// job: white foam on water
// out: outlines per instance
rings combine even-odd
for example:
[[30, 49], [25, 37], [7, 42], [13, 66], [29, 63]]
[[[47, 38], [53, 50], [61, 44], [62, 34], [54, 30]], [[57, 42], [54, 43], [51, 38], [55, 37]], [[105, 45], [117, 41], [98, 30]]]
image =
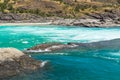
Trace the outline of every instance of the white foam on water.
[[35, 26], [25, 27], [26, 26], [22, 27], [15, 27], [13, 28], [9, 27], [4, 30], [7, 31], [11, 31], [9, 32], [18, 34], [20, 33], [30, 35], [41, 37], [47, 39], [51, 41], [58, 42], [93, 42], [105, 40], [109, 40], [117, 38], [120, 38], [120, 28], [113, 29], [101, 28], [73, 28], [67, 27], [69, 28], [63, 27], [47, 27], [49, 26], [45, 27], [42, 26], [38, 27], [40, 26], [36, 27], [38, 26], [33, 27]]
[[114, 52], [108, 53], [113, 56], [120, 57], [120, 51], [116, 52]]
[[30, 43], [28, 41], [23, 41], [22, 43], [26, 44]]
[[50, 50], [48, 49], [43, 50], [39, 49], [40, 50], [28, 50], [25, 52], [38, 52], [36, 53], [41, 52], [50, 52]]
[[68, 55], [68, 53], [54, 53], [52, 54], [61, 55]]
[[44, 55], [69, 55], [69, 53], [64, 53], [58, 52], [52, 53], [53, 52], [49, 53], [44, 53]]
[[15, 35], [18, 33], [13, 33], [15, 32], [9, 34]]
[[116, 31], [112, 30], [103, 30], [105, 29], [97, 31], [91, 30], [87, 32], [83, 32], [79, 33], [82, 35], [75, 35], [77, 36], [73, 37], [73, 40], [89, 40], [87, 41], [92, 42], [104, 40], [109, 40], [117, 38], [120, 38], [120, 34], [119, 36], [120, 32], [120, 30]]
[[40, 66], [40, 67], [44, 67], [48, 62], [49, 61], [43, 61]]
[[116, 58], [108, 57], [105, 56], [101, 58], [105, 59], [115, 61], [118, 63], [120, 62], [120, 59], [118, 58]]
[[93, 55], [95, 56], [93, 57], [100, 58], [108, 60], [115, 61], [118, 63], [120, 62], [120, 58], [116, 57], [108, 56], [97, 55]]

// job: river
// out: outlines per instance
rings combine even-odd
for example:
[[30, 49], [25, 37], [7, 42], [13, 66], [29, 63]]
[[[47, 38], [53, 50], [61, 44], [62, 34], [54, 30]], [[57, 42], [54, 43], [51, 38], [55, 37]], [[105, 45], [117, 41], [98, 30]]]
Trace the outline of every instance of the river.
[[[41, 60], [48, 60], [49, 62], [48, 66], [46, 68], [39, 70], [35, 71], [31, 73], [26, 74], [22, 74], [9, 78], [9, 80], [120, 80], [120, 76], [119, 78], [120, 72], [120, 49], [113, 51], [112, 51], [109, 49], [103, 50], [99, 49], [95, 50], [91, 50], [91, 51], [86, 49], [84, 52], [78, 49], [79, 50], [72, 51], [74, 50], [55, 52], [57, 53], [50, 53], [44, 52], [43, 54], [39, 53], [35, 54], [31, 54], [31, 55], [34, 59]], [[25, 49], [29, 48], [38, 44], [55, 42], [68, 43], [68, 42], [83, 43], [87, 43], [103, 41], [115, 39], [120, 38], [120, 28], [88, 28], [71, 26], [67, 27], [68, 26], [48, 25], [34, 26], [30, 25], [32, 26], [0, 26], [0, 47], [14, 47], [21, 50], [25, 50]]]

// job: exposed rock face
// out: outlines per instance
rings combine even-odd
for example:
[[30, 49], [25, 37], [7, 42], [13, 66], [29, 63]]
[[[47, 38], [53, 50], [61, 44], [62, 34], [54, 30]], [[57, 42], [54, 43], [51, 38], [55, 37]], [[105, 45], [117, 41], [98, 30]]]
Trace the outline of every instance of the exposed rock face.
[[57, 19], [52, 22], [52, 24], [59, 25], [64, 25], [75, 26], [90, 27], [119, 27], [120, 25], [120, 10], [106, 10], [106, 12], [102, 13], [100, 13], [88, 14], [86, 17], [78, 19]]
[[45, 20], [47, 19], [40, 16], [34, 14], [24, 13], [8, 13], [6, 14], [0, 13], [0, 23], [32, 23], [30, 22], [35, 23], [39, 23], [48, 22], [48, 20]]
[[118, 9], [114, 10], [106, 10], [105, 12], [101, 13], [96, 13], [88, 14], [82, 18], [76, 19], [57, 19], [52, 22], [52, 24], [59, 25], [65, 25], [74, 26], [72, 25], [76, 26], [89, 27], [119, 27], [120, 25], [120, 10]]
[[35, 70], [41, 67], [41, 63], [43, 63], [41, 61], [37, 61], [31, 58], [27, 55], [26, 55], [22, 52], [14, 48], [0, 48], [0, 79], [16, 75], [20, 73], [23, 73], [27, 71]]
[[37, 15], [24, 13], [25, 14], [15, 14], [11, 13], [5, 14], [0, 13], [0, 23], [44, 23], [49, 22], [53, 25], [60, 25], [75, 26], [90, 27], [120, 27], [120, 10], [118, 9], [114, 10], [106, 10], [105, 12], [101, 13], [97, 13], [87, 14], [86, 16], [76, 19], [67, 19], [56, 17], [42, 17]]
[[110, 27], [120, 27], [120, 19], [114, 19], [116, 20], [108, 19], [93, 19], [89, 18], [87, 19], [69, 19], [57, 20], [53, 21], [52, 24], [57, 25], [61, 25], [74, 26], [87, 27], [92, 27], [90, 28], [95, 27], [105, 27], [103, 28]]

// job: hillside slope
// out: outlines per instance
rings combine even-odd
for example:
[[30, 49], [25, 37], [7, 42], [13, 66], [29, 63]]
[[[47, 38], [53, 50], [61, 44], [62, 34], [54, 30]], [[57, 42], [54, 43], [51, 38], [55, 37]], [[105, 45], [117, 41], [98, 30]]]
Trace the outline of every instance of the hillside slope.
[[30, 13], [40, 15], [44, 17], [54, 16], [61, 17], [71, 18], [75, 18], [83, 16], [87, 14], [96, 13], [105, 12], [103, 11], [114, 9], [118, 9], [120, 6], [120, 1], [118, 0], [0, 0], [0, 8], [1, 8], [0, 10], [5, 13]]

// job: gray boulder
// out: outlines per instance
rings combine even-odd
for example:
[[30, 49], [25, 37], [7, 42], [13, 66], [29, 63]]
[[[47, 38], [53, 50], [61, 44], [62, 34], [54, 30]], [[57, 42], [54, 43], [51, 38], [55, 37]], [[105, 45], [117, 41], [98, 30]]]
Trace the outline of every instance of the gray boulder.
[[20, 51], [14, 48], [0, 48], [0, 80], [7, 77], [14, 76], [21, 73], [24, 73], [35, 70], [39, 68], [43, 67], [42, 62], [40, 61], [36, 61], [38, 60], [33, 59], [27, 55]]

